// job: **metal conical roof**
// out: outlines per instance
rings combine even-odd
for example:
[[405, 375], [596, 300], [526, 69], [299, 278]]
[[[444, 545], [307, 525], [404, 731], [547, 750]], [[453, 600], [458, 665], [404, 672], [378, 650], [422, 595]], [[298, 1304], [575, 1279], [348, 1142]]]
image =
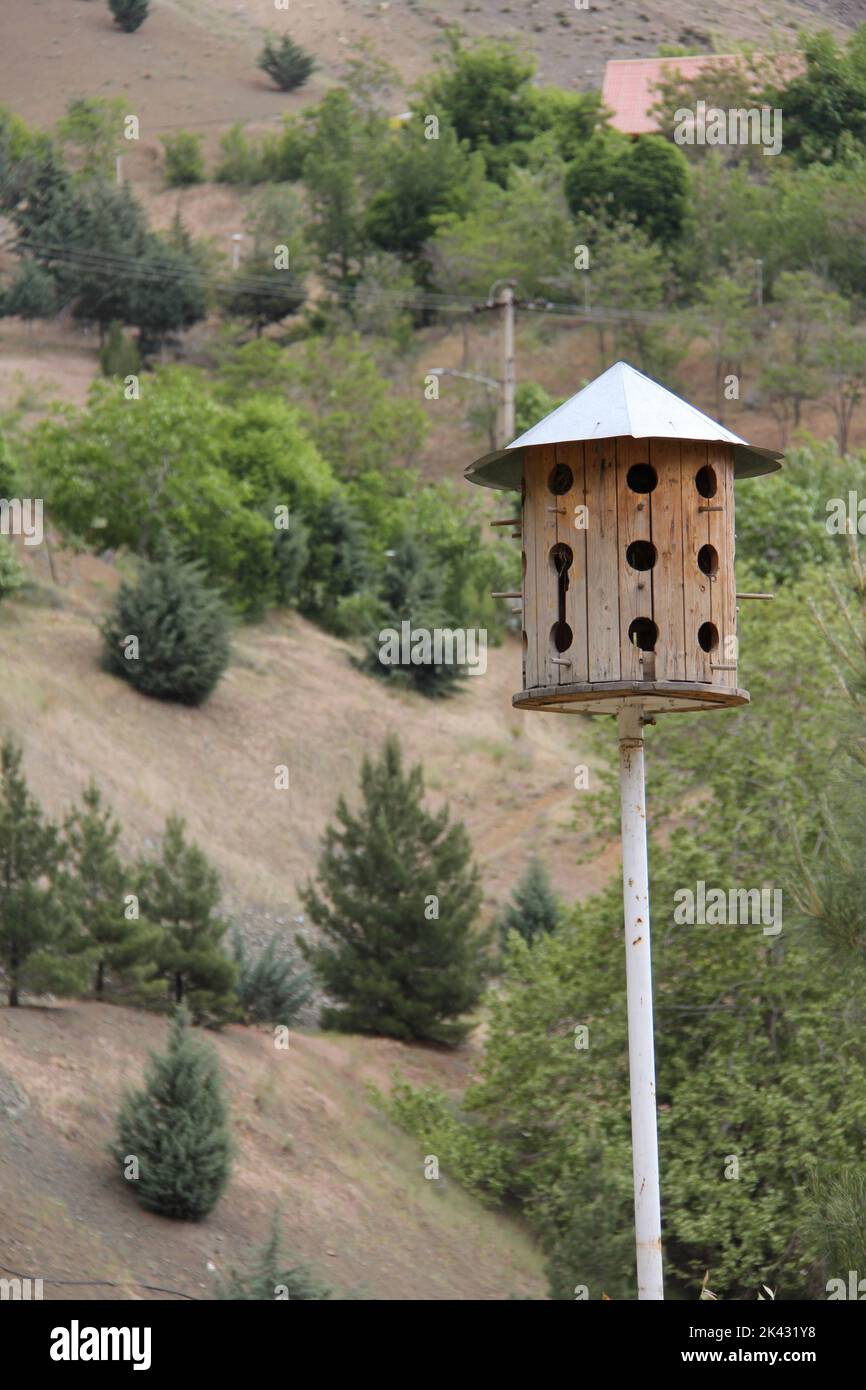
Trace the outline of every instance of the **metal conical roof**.
[[479, 458], [464, 471], [468, 481], [499, 489], [520, 488], [524, 448], [538, 445], [631, 436], [635, 438], [674, 438], [693, 441], [720, 441], [734, 445], [735, 478], [749, 477], [776, 471], [781, 465], [782, 454], [753, 446], [625, 362], [618, 362], [505, 448]]

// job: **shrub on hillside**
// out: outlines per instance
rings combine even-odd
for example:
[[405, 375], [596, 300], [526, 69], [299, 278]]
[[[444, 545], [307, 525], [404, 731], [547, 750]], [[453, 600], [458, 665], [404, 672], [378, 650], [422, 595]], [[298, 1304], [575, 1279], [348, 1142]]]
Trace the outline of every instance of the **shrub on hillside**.
[[305, 84], [315, 67], [315, 59], [308, 54], [287, 35], [283, 35], [279, 42], [270, 37], [266, 39], [264, 47], [258, 59], [258, 66], [269, 75], [277, 86], [283, 91], [295, 90]]
[[280, 937], [275, 933], [257, 955], [250, 954], [240, 933], [235, 931], [232, 942], [233, 954], [238, 973], [236, 990], [245, 1021], [287, 1026], [293, 1023], [311, 992], [309, 972], [298, 968], [292, 956], [285, 950], [280, 950]]
[[149, 6], [149, 0], [107, 0], [116, 24], [125, 32], [134, 32], [142, 25], [148, 14]]
[[183, 187], [203, 182], [206, 176], [206, 171], [202, 150], [203, 136], [189, 131], [182, 130], [160, 137], [165, 149], [165, 174], [167, 187]]
[[205, 582], [200, 565], [167, 552], [163, 558], [143, 566], [135, 584], [122, 583], [112, 611], [102, 627], [105, 669], [125, 679], [141, 693], [190, 705], [201, 705], [216, 687], [229, 661], [229, 623], [221, 599]]
[[100, 364], [103, 376], [118, 378], [122, 380], [131, 375], [137, 375], [142, 367], [138, 347], [124, 332], [120, 322], [114, 319], [110, 326], [106, 341], [100, 352]]
[[250, 1267], [246, 1270], [231, 1269], [227, 1280], [218, 1280], [216, 1297], [220, 1300], [301, 1301], [320, 1301], [330, 1299], [332, 1290], [322, 1284], [302, 1265], [285, 1268], [281, 1254], [278, 1221], [275, 1215], [269, 1238], [256, 1254]]
[[5, 538], [0, 537], [0, 601], [19, 590], [25, 584], [25, 576], [24, 572], [13, 547]]
[[142, 1207], [170, 1218], [199, 1220], [212, 1210], [227, 1184], [231, 1168], [231, 1148], [226, 1107], [215, 1049], [191, 1036], [186, 1012], [177, 1010], [165, 1054], [151, 1053], [143, 1088], [126, 1094], [118, 1116], [117, 1138], [110, 1148]]

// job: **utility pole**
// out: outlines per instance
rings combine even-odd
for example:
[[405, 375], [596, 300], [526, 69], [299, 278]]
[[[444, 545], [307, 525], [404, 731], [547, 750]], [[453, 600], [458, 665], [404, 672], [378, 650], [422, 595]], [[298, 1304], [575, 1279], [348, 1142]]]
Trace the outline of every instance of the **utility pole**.
[[123, 183], [122, 158], [123, 158], [121, 154], [117, 154], [115, 161], [115, 177], [116, 185], [121, 186]]
[[499, 301], [502, 311], [503, 330], [502, 353], [501, 444], [503, 448], [515, 437], [515, 369], [514, 326], [515, 322], [513, 285], [509, 283], [503, 287]]
[[756, 293], [757, 305], [759, 308], [763, 307], [763, 260], [758, 257], [755, 261], [757, 282], [756, 285]]

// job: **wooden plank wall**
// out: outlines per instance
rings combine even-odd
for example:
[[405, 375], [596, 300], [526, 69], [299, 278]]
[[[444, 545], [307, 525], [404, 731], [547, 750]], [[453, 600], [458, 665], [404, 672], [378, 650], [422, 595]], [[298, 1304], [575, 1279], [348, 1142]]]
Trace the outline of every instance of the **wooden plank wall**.
[[651, 541], [651, 513], [650, 494], [641, 494], [632, 490], [627, 483], [628, 470], [636, 464], [649, 464], [649, 441], [622, 437], [616, 441], [617, 498], [618, 520], [620, 633], [621, 674], [624, 679], [641, 679], [644, 674], [640, 650], [628, 637], [630, 622], [639, 617], [653, 618], [652, 570], [638, 571], [629, 566], [626, 557], [628, 548], [635, 540]]
[[698, 641], [698, 632], [702, 624], [712, 619], [711, 591], [719, 582], [719, 575], [712, 579], [699, 570], [697, 556], [702, 547], [710, 543], [710, 513], [699, 510], [705, 501], [698, 491], [695, 480], [699, 470], [707, 464], [707, 443], [694, 441], [681, 441], [682, 475], [681, 480], [683, 529], [684, 597], [686, 676], [687, 681], [712, 682], [711, 655], [703, 651]]
[[586, 502], [588, 510], [587, 549], [589, 681], [616, 681], [621, 678], [620, 639], [619, 572], [620, 568], [618, 534], [616, 456], [614, 440], [603, 440], [585, 443], [586, 485]]
[[569, 575], [569, 586], [566, 596], [566, 617], [573, 634], [572, 647], [563, 655], [571, 660], [571, 667], [559, 666], [559, 683], [589, 681], [588, 644], [587, 542], [587, 530], [577, 525], [577, 509], [586, 507], [585, 482], [584, 444], [579, 442], [556, 445], [556, 462], [570, 467], [573, 477], [572, 488], [559, 499], [564, 511], [557, 515], [557, 539], [572, 548], [574, 559]]
[[737, 670], [723, 669], [736, 665], [736, 639], [737, 635], [736, 590], [734, 567], [734, 469], [731, 446], [721, 443], [709, 443], [707, 461], [714, 470], [717, 478], [717, 493], [709, 502], [725, 509], [708, 511], [710, 543], [714, 545], [719, 555], [719, 579], [711, 588], [711, 619], [719, 631], [719, 646], [711, 655], [711, 661], [717, 664], [712, 673], [714, 683], [726, 687], [737, 688]]
[[662, 681], [681, 681], [686, 679], [685, 630], [683, 596], [683, 532], [680, 445], [679, 440], [650, 440], [650, 461], [658, 476], [657, 486], [650, 495], [652, 538], [657, 550], [657, 559], [653, 572], [653, 617], [658, 629], [655, 668], [656, 679]]
[[[653, 678], [662, 681], [699, 681], [736, 689], [735, 659], [724, 639], [737, 635], [734, 560], [733, 455], [725, 444], [624, 439], [540, 446], [526, 451], [524, 467], [523, 533], [524, 689], [562, 684], [640, 679], [644, 673], [638, 650], [628, 639], [628, 628], [634, 617], [650, 616], [659, 628]], [[570, 648], [559, 654], [550, 635], [558, 619], [558, 583], [550, 552], [556, 543], [568, 544], [574, 555], [566, 598], [566, 619], [574, 636]], [[625, 561], [626, 549], [634, 540], [652, 540], [658, 554], [650, 571], [636, 571]], [[630, 466], [649, 461], [658, 475], [657, 487], [649, 494], [634, 493], [625, 482]], [[718, 555], [718, 575], [711, 579], [699, 570], [696, 554], [704, 544], [714, 545]], [[549, 490], [550, 475], [557, 464], [569, 466], [573, 476], [571, 490], [558, 496]], [[715, 469], [717, 494], [708, 500], [697, 491], [695, 476], [705, 464]], [[719, 648], [705, 654], [698, 641], [698, 630], [705, 621], [714, 623], [719, 633]], [[575, 527], [576, 508], [587, 506], [587, 529]], [[563, 666], [552, 659], [559, 655], [571, 663]]]

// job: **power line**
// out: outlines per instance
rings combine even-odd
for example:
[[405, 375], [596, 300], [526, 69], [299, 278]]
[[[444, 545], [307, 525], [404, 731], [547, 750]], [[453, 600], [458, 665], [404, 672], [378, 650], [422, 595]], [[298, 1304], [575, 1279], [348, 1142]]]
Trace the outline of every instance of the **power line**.
[[[144, 260], [138, 257], [59, 244], [24, 240], [17, 247], [52, 261], [109, 276], [130, 276], [146, 282], [160, 283], [166, 280], [193, 281], [201, 285], [208, 284], [217, 289], [254, 293], [277, 299], [297, 298], [297, 286], [279, 284], [264, 276], [251, 274], [238, 277], [190, 265], [180, 266], [176, 261], [150, 257]], [[343, 300], [353, 300], [361, 304], [474, 313], [499, 305], [479, 304], [476, 298], [450, 296], [433, 291], [398, 291], [375, 289], [361, 285], [335, 286], [336, 297]], [[583, 322], [638, 322], [650, 324], [670, 322], [670, 312], [599, 306], [581, 309], [572, 302], [544, 300], [514, 300], [517, 312], [548, 314], [558, 318]]]

